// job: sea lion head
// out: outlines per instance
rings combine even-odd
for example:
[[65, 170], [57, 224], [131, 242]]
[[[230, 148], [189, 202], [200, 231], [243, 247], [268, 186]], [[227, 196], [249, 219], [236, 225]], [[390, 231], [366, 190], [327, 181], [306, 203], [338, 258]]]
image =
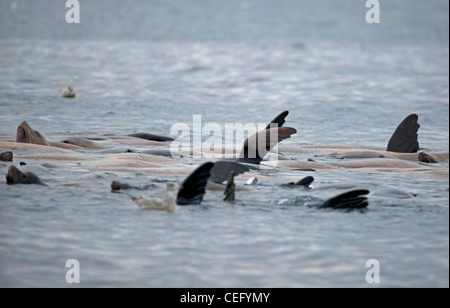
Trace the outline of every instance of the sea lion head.
[[17, 134], [16, 141], [19, 143], [29, 143], [33, 144], [49, 146], [48, 142], [44, 136], [39, 132], [31, 128], [27, 121], [23, 121], [18, 127], [17, 130]]
[[12, 162], [13, 160], [13, 153], [9, 151], [7, 152], [0, 153], [0, 161], [8, 162]]
[[22, 184], [34, 184], [45, 185], [40, 179], [38, 176], [33, 173], [27, 172], [29, 173], [25, 173], [21, 171], [16, 167], [15, 166], [11, 166], [8, 171], [7, 175], [6, 176], [7, 184], [9, 185]]
[[438, 163], [438, 161], [430, 155], [424, 152], [420, 152], [418, 156], [418, 158], [420, 162], [429, 163]]

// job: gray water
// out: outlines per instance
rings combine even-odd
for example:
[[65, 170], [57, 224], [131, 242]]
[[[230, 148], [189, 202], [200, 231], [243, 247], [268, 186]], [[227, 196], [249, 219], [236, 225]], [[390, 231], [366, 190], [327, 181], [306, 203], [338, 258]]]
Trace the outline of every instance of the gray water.
[[[438, 151], [449, 151], [449, 67], [448, 1], [382, 1], [380, 24], [366, 24], [365, 1], [204, 1], [119, 1], [93, 0], [81, 3], [81, 24], [66, 24], [64, 1], [43, 0], [30, 2], [0, 0], [0, 136], [14, 136], [19, 122], [26, 120], [50, 140], [57, 142], [69, 134], [85, 132], [126, 134], [138, 131], [168, 134], [173, 123], [182, 122], [191, 125], [193, 115], [201, 113], [204, 123], [266, 123], [283, 110], [290, 110], [287, 124], [300, 132], [285, 143], [342, 144], [384, 147], [398, 123], [410, 113], [418, 113], [420, 123], [419, 140], [422, 147]], [[365, 280], [367, 259], [379, 259], [381, 268], [381, 287], [449, 287], [449, 207], [448, 178], [361, 170], [319, 170], [313, 174], [318, 185], [349, 183], [362, 185], [374, 191], [387, 188], [397, 188], [418, 196], [410, 199], [369, 196], [369, 211], [348, 213], [317, 210], [314, 206], [343, 191], [301, 191], [282, 188], [278, 185], [308, 175], [303, 172], [278, 168], [249, 193], [237, 193], [237, 202], [231, 205], [220, 202], [221, 192], [208, 192], [202, 205], [195, 207], [178, 207], [174, 213], [143, 212], [126, 196], [110, 193], [110, 182], [116, 180], [138, 184], [154, 183], [158, 188], [145, 194], [157, 196], [161, 194], [165, 180], [182, 181], [184, 176], [102, 171], [74, 165], [58, 169], [36, 169], [49, 186], [7, 186], [4, 177], [0, 178], [0, 287], [67, 287], [65, 262], [77, 258], [81, 267], [81, 287], [372, 287]], [[68, 85], [75, 86], [77, 98], [69, 101], [59, 97], [58, 90]], [[8, 164], [0, 164], [0, 174], [6, 174]], [[35, 169], [43, 161], [27, 161]]]

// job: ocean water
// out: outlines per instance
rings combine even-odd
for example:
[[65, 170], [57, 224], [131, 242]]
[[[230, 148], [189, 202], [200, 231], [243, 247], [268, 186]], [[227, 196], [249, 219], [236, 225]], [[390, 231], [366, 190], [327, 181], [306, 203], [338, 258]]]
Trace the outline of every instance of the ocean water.
[[[296, 146], [301, 143], [354, 145], [384, 147], [400, 121], [410, 113], [418, 113], [420, 125], [419, 138], [421, 148], [449, 152], [449, 69], [448, 0], [381, 2], [381, 24], [366, 24], [365, 1], [297, 0], [269, 1], [119, 1], [93, 0], [81, 3], [81, 24], [66, 24], [64, 1], [41, 0], [33, 2], [0, 0], [0, 137], [14, 136], [19, 122], [26, 120], [50, 140], [59, 141], [69, 134], [149, 132], [168, 135], [173, 124], [181, 122], [192, 126], [193, 115], [201, 115], [203, 123], [266, 123], [283, 110], [291, 111], [286, 124], [299, 132], [284, 144]], [[395, 187], [418, 196], [409, 199], [369, 196], [369, 211], [349, 213], [317, 210], [314, 206], [343, 191], [337, 190], [301, 191], [281, 188], [280, 184], [309, 175], [304, 172], [278, 168], [250, 192], [238, 192], [236, 204], [222, 204], [220, 192], [207, 192], [202, 206], [177, 208], [174, 213], [141, 211], [127, 196], [109, 193], [112, 180], [141, 184], [154, 183], [158, 188], [144, 193], [154, 196], [161, 195], [165, 180], [181, 182], [185, 176], [108, 171], [65, 164], [63, 168], [51, 169], [40, 168], [41, 161], [26, 161], [32, 171], [36, 171], [50, 186], [7, 186], [4, 177], [0, 177], [0, 287], [74, 287], [65, 282], [66, 260], [76, 259], [81, 263], [81, 287], [374, 287], [365, 281], [367, 259], [378, 259], [381, 267], [381, 287], [449, 287], [449, 178], [366, 170], [318, 170], [313, 174], [317, 185], [357, 183], [374, 191]], [[75, 100], [59, 98], [59, 89], [72, 84], [78, 94]], [[0, 174], [6, 174], [8, 164], [0, 164]], [[184, 158], [183, 163], [200, 163]], [[236, 179], [241, 185], [247, 179]]]

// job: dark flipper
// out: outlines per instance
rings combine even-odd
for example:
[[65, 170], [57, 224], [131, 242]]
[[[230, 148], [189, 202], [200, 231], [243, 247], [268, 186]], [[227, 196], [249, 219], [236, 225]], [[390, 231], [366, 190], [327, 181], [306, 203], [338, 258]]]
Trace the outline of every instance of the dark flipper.
[[202, 165], [195, 170], [184, 182], [180, 188], [177, 199], [177, 205], [194, 205], [201, 204], [204, 195], [207, 182], [211, 174], [211, 170], [215, 164], [209, 162]]
[[291, 188], [300, 187], [306, 188], [310, 188], [310, 184], [314, 181], [314, 177], [310, 176], [309, 176], [302, 179], [296, 183], [292, 182], [287, 184], [283, 184], [282, 186]]
[[405, 118], [402, 122], [397, 128], [389, 141], [387, 147], [387, 151], [402, 153], [415, 153], [419, 150], [418, 133], [420, 126], [418, 123], [418, 115], [412, 114]]
[[273, 128], [277, 128], [282, 127], [285, 123], [286, 122], [285, 119], [289, 114], [289, 111], [284, 111], [271, 121], [266, 128], [267, 129]]
[[153, 134], [145, 133], [134, 133], [136, 134], [132, 134], [128, 135], [128, 136], [146, 140], [153, 141], [163, 142], [168, 141], [173, 141], [176, 139], [174, 138], [169, 136], [165, 136]]
[[324, 203], [318, 208], [345, 209], [362, 209], [367, 207], [368, 203], [367, 198], [364, 196], [370, 193], [368, 190], [355, 190], [337, 196], [330, 199]]
[[314, 177], [310, 176], [308, 176], [304, 178], [296, 183], [295, 184], [296, 186], [300, 186], [309, 187], [312, 182], [314, 181]]
[[235, 186], [234, 179], [235, 175], [233, 170], [229, 174], [226, 187], [224, 193], [223, 197], [223, 201], [235, 201]]
[[284, 127], [278, 128], [267, 129], [259, 132], [249, 137], [245, 142], [241, 150], [239, 158], [237, 160], [238, 162], [254, 164], [260, 164], [260, 163], [268, 153], [270, 151], [280, 142], [291, 137], [291, 135], [296, 134], [297, 130], [293, 128], [289, 127]]
[[233, 171], [235, 176], [242, 174], [249, 171], [250, 170], [247, 166], [231, 161], [219, 161], [214, 163], [214, 167], [211, 170], [211, 176], [209, 180], [212, 182], [221, 184], [222, 183], [226, 180], [227, 180], [229, 175], [231, 171]]

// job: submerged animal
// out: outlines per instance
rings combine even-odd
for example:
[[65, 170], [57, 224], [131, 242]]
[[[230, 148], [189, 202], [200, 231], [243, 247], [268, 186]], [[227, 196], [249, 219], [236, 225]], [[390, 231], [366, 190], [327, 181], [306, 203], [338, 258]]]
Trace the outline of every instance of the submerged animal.
[[6, 180], [8, 185], [23, 184], [35, 184], [42, 185], [46, 186], [46, 185], [38, 176], [33, 173], [29, 172], [25, 173], [21, 171], [16, 167], [15, 166], [11, 166], [8, 171], [7, 175], [6, 176]]
[[131, 189], [140, 190], [147, 190], [155, 188], [155, 185], [147, 185], [139, 186], [131, 185], [126, 183], [122, 183], [117, 181], [113, 181], [111, 184], [111, 189], [114, 193], [115, 192], [122, 190], [127, 190]]

